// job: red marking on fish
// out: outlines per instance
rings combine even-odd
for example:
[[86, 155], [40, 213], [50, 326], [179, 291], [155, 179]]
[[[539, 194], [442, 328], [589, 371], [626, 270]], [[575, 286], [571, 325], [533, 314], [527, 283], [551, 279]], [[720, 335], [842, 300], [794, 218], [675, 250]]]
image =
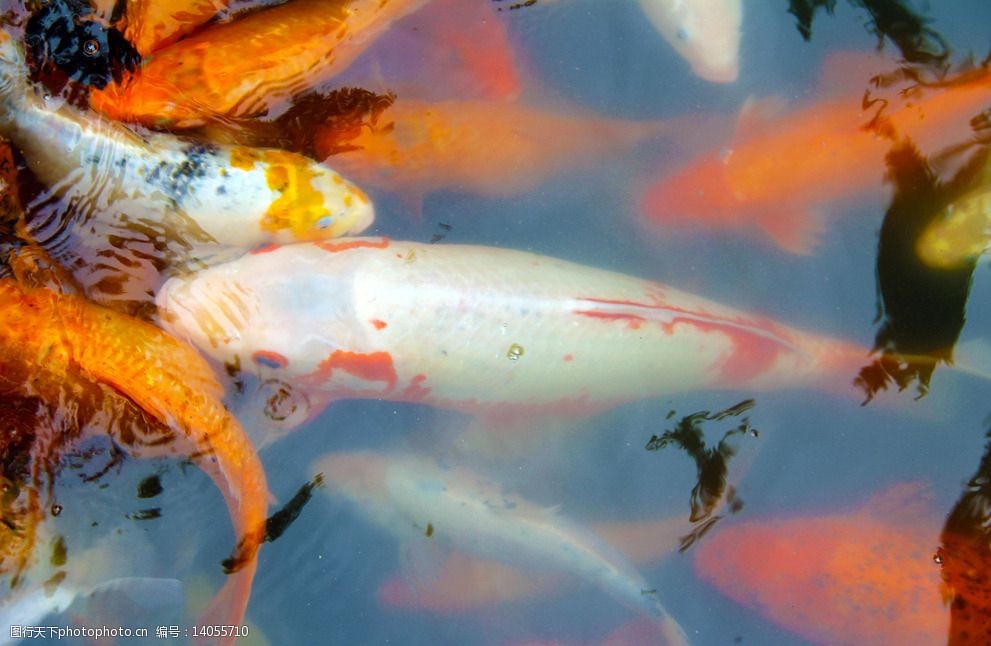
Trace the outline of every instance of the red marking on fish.
[[422, 401], [430, 394], [431, 388], [422, 386], [423, 382], [427, 380], [427, 375], [420, 373], [413, 377], [409, 385], [401, 394], [402, 398], [407, 401]]
[[274, 243], [269, 243], [253, 249], [248, 253], [255, 255], [272, 252], [280, 248], [281, 245]]
[[[771, 368], [783, 349], [794, 349], [790, 341], [779, 333], [778, 327], [769, 320], [728, 318], [701, 312], [697, 312], [665, 304], [659, 295], [654, 295], [655, 303], [643, 303], [634, 301], [585, 298], [579, 300], [600, 304], [668, 312], [672, 314], [670, 321], [658, 321], [661, 328], [669, 335], [673, 334], [677, 325], [688, 325], [705, 332], [715, 332], [728, 337], [733, 345], [719, 369], [719, 382], [731, 386], [747, 382]], [[631, 329], [638, 329], [649, 317], [630, 312], [615, 312], [588, 310], [574, 310], [579, 315], [607, 320], [625, 320]]]
[[563, 359], [565, 362], [569, 362], [573, 361], [573, 357], [574, 358], [572, 354], [567, 354], [565, 355], [564, 355]]
[[285, 356], [273, 351], [263, 350], [258, 350], [252, 354], [252, 359], [255, 364], [271, 368], [284, 368], [289, 364], [289, 360]]
[[377, 330], [381, 330], [387, 327], [387, 323], [379, 319], [370, 319], [372, 324]]
[[341, 370], [364, 381], [384, 383], [388, 392], [395, 388], [398, 379], [391, 354], [382, 351], [367, 353], [358, 353], [341, 350], [336, 350], [320, 363], [312, 378], [318, 382], [331, 382], [335, 370]]
[[608, 320], [625, 320], [628, 327], [635, 330], [640, 328], [646, 320], [644, 317], [630, 314], [601, 312], [585, 310], [575, 310], [575, 313], [586, 317]]
[[333, 253], [359, 248], [370, 248], [383, 249], [388, 247], [390, 243], [390, 238], [383, 237], [377, 240], [347, 240], [343, 239], [335, 240], [330, 240], [315, 242], [314, 244], [324, 250]]

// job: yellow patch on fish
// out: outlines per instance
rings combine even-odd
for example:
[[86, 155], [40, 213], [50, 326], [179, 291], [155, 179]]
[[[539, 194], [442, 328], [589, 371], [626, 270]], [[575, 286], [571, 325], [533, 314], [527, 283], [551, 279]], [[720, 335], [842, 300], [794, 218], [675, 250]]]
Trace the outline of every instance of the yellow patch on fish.
[[311, 163], [301, 164], [299, 155], [282, 151], [266, 150], [264, 160], [267, 165], [265, 169], [268, 187], [280, 195], [270, 205], [261, 222], [262, 229], [268, 231], [291, 230], [294, 238], [298, 240], [312, 239], [314, 230], [326, 229], [328, 226], [318, 227], [318, 221], [330, 215], [325, 196], [314, 188], [313, 180], [318, 176]]

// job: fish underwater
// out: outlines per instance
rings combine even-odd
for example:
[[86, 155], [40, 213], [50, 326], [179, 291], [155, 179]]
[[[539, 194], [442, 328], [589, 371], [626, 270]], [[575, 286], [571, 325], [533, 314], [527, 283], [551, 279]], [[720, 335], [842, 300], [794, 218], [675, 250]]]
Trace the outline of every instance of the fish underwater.
[[[758, 227], [784, 250], [799, 254], [811, 254], [823, 227], [818, 211], [826, 206], [879, 187], [885, 171], [885, 157], [898, 139], [909, 138], [925, 150], [938, 150], [971, 136], [970, 119], [985, 107], [991, 75], [981, 69], [955, 80], [911, 93], [901, 106], [889, 106], [884, 113], [864, 105], [863, 90], [786, 113], [781, 100], [748, 101], [741, 113], [735, 135], [726, 145], [700, 156], [646, 188], [641, 207], [649, 221], [668, 227], [685, 223], [719, 230]], [[854, 78], [866, 78], [887, 63], [874, 55], [836, 54], [827, 62], [824, 76]]]
[[860, 508], [850, 511], [781, 519], [762, 519], [718, 527], [696, 550], [694, 564], [698, 575], [731, 599], [758, 612], [779, 625], [813, 642], [835, 644], [934, 644], [947, 642], [950, 616], [946, 607], [939, 567], [934, 561], [942, 524], [938, 513], [926, 508], [924, 488], [917, 483], [903, 483], [875, 496]]
[[836, 385], [854, 375], [867, 351], [841, 341], [816, 336], [679, 291], [662, 284], [526, 252], [469, 245], [429, 245], [374, 237], [262, 248], [239, 259], [167, 281], [156, 297], [163, 325], [209, 355], [270, 383], [286, 383], [301, 390], [312, 407], [284, 411], [285, 426], [300, 422], [330, 401], [352, 397], [414, 402], [495, 418], [517, 415], [585, 415], [641, 399], [707, 389], [761, 390]]
[[168, 0], [164, 2], [159, 0], [126, 0], [126, 26], [124, 34], [142, 56], [146, 56], [152, 52], [170, 44], [188, 34], [211, 19], [227, 6], [227, 0]]
[[221, 404], [223, 390], [207, 363], [194, 350], [154, 326], [88, 302], [71, 294], [60, 294], [46, 288], [25, 286], [10, 278], [0, 279], [0, 395], [35, 398], [59, 412], [57, 431], [106, 434], [134, 457], [188, 457], [212, 478], [226, 501], [238, 544], [224, 566], [231, 573], [205, 616], [213, 623], [239, 625], [246, 608], [257, 561], [256, 554], [265, 529], [268, 494], [263, 467], [239, 423]]
[[[357, 510], [382, 527], [398, 535], [403, 544], [401, 553], [415, 559], [415, 552], [441, 546], [539, 571], [561, 571], [574, 574], [656, 621], [670, 644], [688, 643], [681, 628], [666, 612], [655, 594], [646, 593], [649, 587], [632, 566], [609, 546], [552, 510], [542, 509], [523, 499], [507, 494], [498, 486], [465, 469], [445, 468], [430, 460], [411, 455], [389, 456], [372, 453], [333, 453], [317, 461], [310, 470], [324, 473], [327, 493], [352, 502]], [[412, 572], [423, 564], [414, 561], [408, 564]]]
[[248, 248], [268, 242], [323, 238], [361, 231], [371, 223], [374, 211], [366, 196], [334, 171], [303, 156], [272, 149], [215, 146], [196, 143], [161, 134], [141, 136], [117, 124], [89, 116], [65, 105], [56, 108], [26, 87], [26, 70], [20, 49], [11, 37], [0, 34], [0, 93], [3, 110], [0, 130], [22, 151], [32, 172], [58, 195], [83, 210], [83, 221], [100, 220], [126, 229], [127, 223], [166, 222], [179, 231], [191, 230], [190, 240], [202, 237], [215, 244]]
[[[381, 585], [378, 591], [378, 599], [384, 604], [400, 608], [446, 614], [472, 611], [495, 604], [512, 602], [539, 597], [544, 598], [566, 588], [567, 577], [556, 577], [543, 573], [538, 577], [529, 572], [496, 561], [473, 558], [461, 553], [453, 553], [442, 562], [435, 578], [425, 585], [414, 585], [401, 576], [393, 577]], [[678, 548], [681, 538], [689, 528], [685, 518], [673, 518], [656, 521], [601, 523], [592, 525], [592, 531], [636, 564], [655, 563], [673, 554]]]
[[483, 100], [451, 100], [434, 102], [400, 98], [374, 115], [359, 129], [339, 129], [329, 125], [317, 127], [312, 140], [317, 158], [323, 159], [363, 185], [397, 192], [418, 201], [423, 194], [444, 189], [470, 192], [491, 197], [507, 197], [524, 193], [567, 171], [621, 156], [640, 143], [681, 132], [685, 125], [681, 120], [640, 122], [609, 118], [579, 110], [558, 111]]
[[739, 75], [739, 56], [743, 10], [743, 0], [639, 0], [639, 4], [653, 26], [681, 57], [690, 63], [693, 72], [700, 78], [717, 83], [731, 83], [736, 81]]
[[122, 82], [90, 93], [90, 106], [114, 119], [158, 127], [185, 128], [200, 126], [211, 121], [266, 116], [272, 118], [289, 106], [292, 97], [319, 86], [344, 70], [397, 20], [421, 7], [428, 0], [295, 0], [280, 6], [267, 8], [231, 22], [210, 27], [155, 52], [140, 68], [124, 76]]

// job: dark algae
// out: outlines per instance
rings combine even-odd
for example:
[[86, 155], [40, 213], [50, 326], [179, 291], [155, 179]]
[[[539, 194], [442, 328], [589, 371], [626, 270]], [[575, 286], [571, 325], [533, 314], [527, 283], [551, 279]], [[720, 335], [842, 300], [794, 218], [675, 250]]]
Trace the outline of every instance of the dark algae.
[[[657, 451], [670, 445], [682, 449], [695, 462], [698, 479], [690, 494], [690, 520], [694, 523], [700, 523], [689, 535], [682, 537], [680, 551], [686, 551], [709, 530], [721, 518], [712, 514], [719, 502], [725, 497], [733, 514], [743, 506], [732, 487], [728, 487], [728, 477], [729, 463], [738, 450], [733, 440], [742, 435], [756, 437], [758, 433], [751, 425], [749, 417], [743, 417], [737, 426], [726, 432], [715, 447], [707, 447], [704, 438], [703, 423], [719, 421], [732, 417], [737, 417], [751, 410], [755, 405], [754, 400], [748, 399], [724, 410], [713, 413], [709, 411], [700, 411], [681, 418], [672, 429], [651, 437], [645, 447], [649, 451]], [[669, 414], [668, 419], [674, 416]]]
[[939, 363], [952, 363], [953, 350], [965, 322], [966, 306], [976, 259], [956, 269], [935, 269], [927, 266], [919, 257], [916, 244], [924, 231], [954, 200], [963, 195], [987, 162], [987, 150], [980, 150], [946, 185], [940, 182], [927, 162], [910, 141], [895, 146], [886, 158], [895, 191], [880, 231], [877, 256], [876, 275], [879, 304], [879, 327], [873, 348], [880, 356], [862, 370], [855, 381], [869, 400], [893, 383], [902, 391], [915, 382], [919, 396], [926, 395], [935, 369]]
[[311, 499], [313, 490], [323, 486], [324, 479], [322, 474], [317, 474], [311, 481], [304, 484], [289, 502], [267, 519], [264, 541], [271, 542], [279, 538], [298, 517], [304, 507]]

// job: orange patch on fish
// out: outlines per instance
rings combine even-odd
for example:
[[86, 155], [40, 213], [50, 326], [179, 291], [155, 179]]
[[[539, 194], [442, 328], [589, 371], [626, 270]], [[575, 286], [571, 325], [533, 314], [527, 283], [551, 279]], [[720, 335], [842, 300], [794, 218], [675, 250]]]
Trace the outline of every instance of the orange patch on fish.
[[208, 21], [227, 5], [226, 0], [127, 0], [125, 37], [130, 41], [142, 56], [171, 43]]
[[320, 241], [313, 244], [326, 251], [334, 253], [359, 248], [372, 248], [383, 249], [388, 247], [390, 243], [389, 238], [382, 238], [375, 240], [348, 240], [344, 239]]
[[387, 327], [387, 323], [379, 319], [372, 319], [371, 322], [374, 327], [378, 330], [381, 330]]
[[384, 384], [385, 390], [390, 391], [394, 389], [398, 379], [391, 354], [384, 352], [358, 353], [340, 350], [336, 350], [320, 363], [316, 370], [309, 378], [315, 383], [329, 382], [334, 379], [334, 373], [339, 370], [367, 382], [380, 382]]

